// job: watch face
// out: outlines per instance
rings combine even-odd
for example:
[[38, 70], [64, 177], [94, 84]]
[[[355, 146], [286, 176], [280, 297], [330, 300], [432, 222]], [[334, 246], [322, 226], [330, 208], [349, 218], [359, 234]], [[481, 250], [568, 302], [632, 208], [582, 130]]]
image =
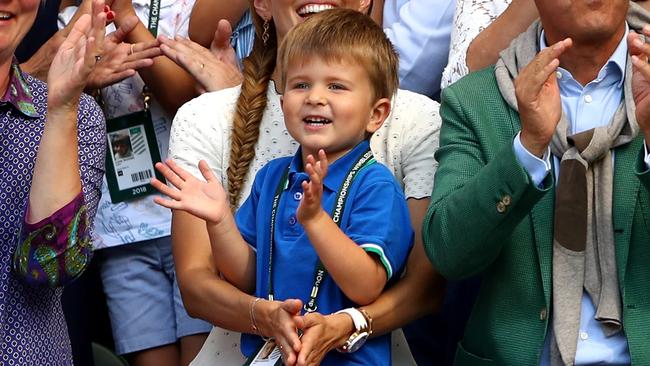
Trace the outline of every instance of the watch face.
[[363, 332], [354, 337], [353, 339], [349, 340], [349, 346], [347, 351], [350, 353], [357, 351], [366, 341], [369, 335], [367, 332]]

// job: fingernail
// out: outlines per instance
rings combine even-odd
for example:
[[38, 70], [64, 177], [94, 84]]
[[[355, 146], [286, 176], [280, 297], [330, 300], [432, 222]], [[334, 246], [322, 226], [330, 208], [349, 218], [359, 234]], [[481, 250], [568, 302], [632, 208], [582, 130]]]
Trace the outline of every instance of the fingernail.
[[110, 7], [107, 5], [105, 5], [103, 10], [106, 14], [107, 13], [110, 11]]
[[640, 37], [637, 37], [633, 42], [634, 45], [639, 47], [643, 46], [644, 42], [642, 41]]
[[107, 14], [107, 20], [113, 20], [115, 16], [115, 13], [113, 11], [109, 11]]

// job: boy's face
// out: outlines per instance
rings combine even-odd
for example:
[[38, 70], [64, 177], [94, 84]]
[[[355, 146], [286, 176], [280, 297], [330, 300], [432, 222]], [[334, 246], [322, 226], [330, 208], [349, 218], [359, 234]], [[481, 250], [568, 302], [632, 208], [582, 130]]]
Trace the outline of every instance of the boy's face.
[[286, 126], [291, 136], [301, 144], [303, 159], [311, 153], [315, 158], [319, 149], [323, 149], [327, 154], [328, 160], [332, 162], [349, 151], [366, 137], [366, 133], [373, 133], [379, 128], [387, 116], [390, 109], [390, 102], [386, 97], [377, 101], [373, 100], [373, 91], [368, 74], [360, 65], [343, 60], [329, 63], [318, 57], [309, 57], [304, 62], [294, 61], [288, 65], [282, 105]]

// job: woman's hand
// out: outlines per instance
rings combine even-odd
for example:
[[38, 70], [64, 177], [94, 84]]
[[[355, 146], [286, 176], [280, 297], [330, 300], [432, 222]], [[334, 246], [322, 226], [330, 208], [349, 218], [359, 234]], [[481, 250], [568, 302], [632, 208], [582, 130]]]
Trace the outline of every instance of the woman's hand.
[[254, 308], [256, 325], [259, 331], [262, 336], [270, 336], [274, 338], [276, 345], [280, 348], [285, 366], [292, 366], [296, 364], [298, 354], [301, 349], [301, 344], [296, 325], [299, 320], [302, 307], [302, 301], [297, 299], [288, 299], [284, 301], [262, 301]]
[[104, 10], [104, 0], [93, 0], [91, 15], [84, 14], [77, 20], [69, 34], [61, 45], [52, 62], [48, 76], [48, 108], [55, 109], [61, 107], [76, 111], [77, 106], [80, 95], [86, 85], [88, 79], [94, 68], [97, 61], [96, 56], [100, 56], [103, 50], [106, 16]]
[[172, 209], [183, 210], [210, 223], [219, 224], [230, 212], [226, 193], [216, 177], [206, 162], [201, 160], [198, 166], [206, 182], [199, 180], [183, 169], [171, 160], [167, 160], [165, 164], [157, 163], [155, 167], [175, 188], [171, 188], [155, 178], [151, 179], [151, 184], [159, 191], [172, 199], [166, 199], [159, 197], [154, 197], [154, 202], [162, 206]]
[[159, 37], [162, 53], [191, 74], [198, 84], [198, 93], [215, 91], [239, 85], [243, 79], [234, 50], [231, 46], [229, 40], [232, 33], [231, 27], [228, 21], [221, 20], [218, 24], [213, 41], [209, 50], [188, 38], [178, 37], [171, 39], [164, 36]]
[[322, 207], [323, 180], [325, 179], [328, 169], [328, 161], [325, 152], [321, 149], [318, 153], [318, 162], [311, 154], [306, 157], [305, 171], [309, 176], [309, 182], [303, 181], [302, 186], [304, 193], [301, 201], [297, 210], [296, 216], [301, 224], [305, 225], [308, 220], [312, 220], [325, 213]]
[[327, 354], [329, 352], [343, 345], [350, 335], [354, 332], [353, 322], [349, 315], [343, 313], [339, 314], [324, 315], [313, 312], [300, 317], [296, 322], [296, 326], [304, 331], [301, 340], [302, 346], [298, 355], [297, 362], [297, 366], [319, 365]]
[[154, 58], [161, 55], [158, 41], [144, 42], [133, 44], [123, 43], [127, 35], [135, 28], [139, 21], [138, 17], [132, 16], [127, 16], [120, 24], [117, 30], [107, 35], [104, 44], [104, 53], [99, 61], [90, 77], [87, 88], [92, 89], [102, 88], [111, 85], [134, 75], [138, 69], [151, 66]]

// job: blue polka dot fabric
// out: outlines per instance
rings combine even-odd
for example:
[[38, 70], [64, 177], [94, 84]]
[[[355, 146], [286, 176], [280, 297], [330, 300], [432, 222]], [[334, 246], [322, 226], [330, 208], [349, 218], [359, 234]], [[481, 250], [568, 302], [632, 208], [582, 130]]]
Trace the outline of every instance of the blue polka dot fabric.
[[[72, 365], [71, 349], [60, 299], [62, 288], [33, 287], [26, 284], [12, 271], [12, 258], [23, 223], [38, 148], [46, 121], [47, 85], [26, 74], [22, 74], [24, 85], [28, 86], [38, 117], [30, 117], [20, 112], [12, 103], [1, 103], [0, 109], [0, 364], [4, 366], [45, 366]], [[84, 94], [80, 100], [78, 120], [78, 140], [80, 171], [85, 202], [89, 210], [89, 217], [94, 217], [100, 193], [102, 176], [104, 172], [105, 146], [105, 121], [101, 111], [92, 98]]]

